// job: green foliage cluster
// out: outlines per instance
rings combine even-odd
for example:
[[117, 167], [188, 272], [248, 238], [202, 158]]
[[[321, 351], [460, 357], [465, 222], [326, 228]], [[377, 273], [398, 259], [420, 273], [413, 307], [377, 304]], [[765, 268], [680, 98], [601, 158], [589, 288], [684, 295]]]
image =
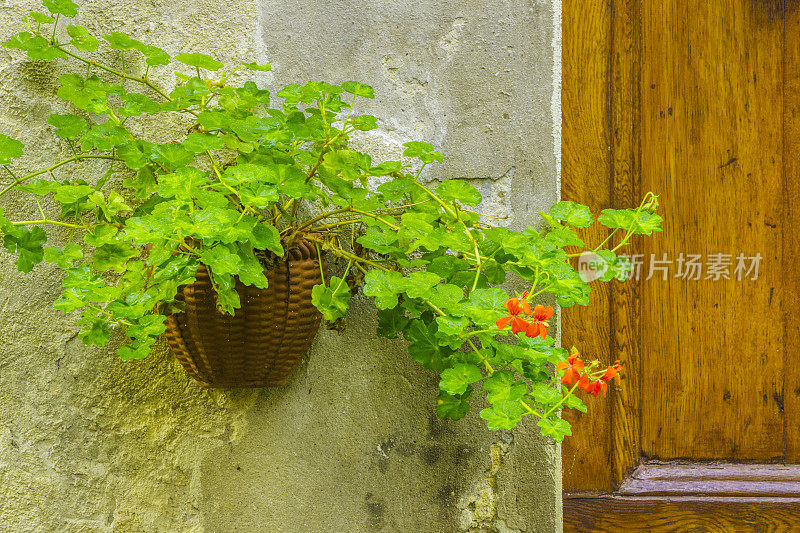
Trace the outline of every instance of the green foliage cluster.
[[[560, 441], [571, 430], [559, 416], [560, 405], [585, 409], [582, 403], [560, 386], [550, 366], [568, 358], [565, 350], [554, 345], [553, 337], [531, 337], [497, 328], [496, 321], [509, 313], [502, 307], [510, 294], [499, 286], [511, 271], [530, 284], [528, 300], [552, 293], [561, 306], [587, 305], [590, 289], [570, 263], [566, 247], [585, 247], [578, 230], [595, 223], [587, 207], [563, 200], [543, 215], [547, 227], [519, 232], [486, 224], [475, 208], [483, 197], [469, 182], [448, 179], [432, 190], [418, 181], [421, 171], [444, 158], [428, 142], [406, 142], [404, 155], [419, 162], [378, 161], [348, 146], [350, 133], [377, 128], [376, 117], [353, 112], [358, 98], [373, 98], [373, 88], [357, 82], [288, 84], [273, 96], [252, 81], [232, 84], [232, 75], [240, 70], [267, 71], [271, 66], [245, 62], [231, 69], [202, 52], [174, 56], [117, 31], [98, 37], [79, 25], [57, 28], [59, 21], [77, 15], [77, 6], [70, 0], [43, 0], [49, 13], [31, 13], [25, 17], [29, 29], [15, 35], [3, 46], [24, 51], [30, 59], [40, 61], [70, 60], [80, 68], [60, 78], [59, 98], [73, 105], [74, 113], [49, 116], [48, 122], [73, 153], [48, 167], [30, 172], [16, 171], [14, 161], [23, 155], [24, 144], [0, 133], [0, 164], [10, 177], [0, 196], [13, 191], [30, 195], [42, 213], [38, 220], [10, 220], [0, 210], [0, 231], [5, 249], [16, 255], [16, 265], [25, 273], [44, 260], [64, 269], [63, 293], [54, 306], [67, 312], [79, 312], [80, 337], [88, 344], [105, 345], [115, 328], [127, 336], [118, 353], [124, 359], [142, 359], [163, 330], [166, 315], [181, 310], [175, 294], [179, 286], [192, 283], [201, 262], [210, 270], [220, 312], [231, 313], [241, 305], [234, 281], [266, 288], [266, 269], [302, 238], [347, 264], [345, 272], [313, 288], [313, 303], [330, 323], [344, 318], [351, 296], [361, 289], [378, 307], [380, 335], [391, 338], [401, 335], [409, 344], [409, 354], [424, 367], [442, 373], [436, 409], [439, 417], [463, 418], [476, 394], [486, 393], [489, 406], [480, 412], [491, 429], [512, 428], [525, 416], [535, 416], [543, 432]], [[601, 281], [624, 276], [626, 265], [615, 253], [633, 235], [661, 230], [655, 197], [649, 195], [636, 209], [604, 210], [597, 220], [623, 238], [615, 248], [594, 248], [610, 266]], [[130, 127], [136, 117], [166, 117], [181, 114], [193, 123], [187, 134], [166, 144], [149, 142]], [[108, 172], [91, 182], [69, 173], [69, 165], [91, 159], [108, 161]], [[168, 91], [151, 82], [150, 70], [168, 68], [178, 62], [176, 86]], [[68, 227], [67, 243], [47, 246], [47, 225]], [[101, 45], [117, 51], [119, 68], [106, 64], [93, 55]], [[61, 212], [47, 213], [39, 199], [53, 197]]]

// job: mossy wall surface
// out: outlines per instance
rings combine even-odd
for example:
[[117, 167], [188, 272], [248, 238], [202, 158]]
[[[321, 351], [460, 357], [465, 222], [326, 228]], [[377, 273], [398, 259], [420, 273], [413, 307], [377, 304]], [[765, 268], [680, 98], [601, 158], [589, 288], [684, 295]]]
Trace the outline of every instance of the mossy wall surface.
[[[344, 335], [321, 329], [311, 350], [284, 387], [267, 390], [211, 391], [197, 388], [162, 344], [145, 361], [122, 363], [114, 354], [115, 348], [85, 348], [76, 336], [75, 319], [51, 308], [60, 288], [59, 273], [44, 263], [27, 276], [16, 271], [12, 258], [2, 251], [0, 263], [0, 531], [106, 532], [192, 531], [215, 532], [367, 532], [561, 531], [559, 448], [540, 436], [532, 423], [511, 432], [489, 432], [475, 411], [459, 422], [438, 421], [433, 410], [438, 379], [410, 359], [402, 342], [375, 338], [376, 315], [368, 298], [355, 298]], [[255, 79], [269, 90], [288, 82], [358, 80], [374, 86], [377, 98], [362, 109], [379, 117], [381, 127], [358, 138], [356, 144], [376, 157], [398, 157], [405, 140], [428, 140], [446, 155], [446, 163], [428, 171], [426, 179], [466, 178], [474, 181], [486, 199], [482, 209], [510, 218], [503, 222], [518, 229], [537, 222], [535, 213], [558, 199], [558, 112], [559, 11], [558, 0], [381, 2], [377, 0], [310, 2], [295, 0], [192, 0], [180, 2], [90, 0], [82, 3], [78, 21], [96, 34], [122, 30], [172, 53], [205, 51], [230, 64], [245, 57], [272, 61], [274, 70]], [[54, 98], [63, 64], [32, 62], [15, 51], [0, 48], [0, 131], [27, 144], [22, 166], [37, 168], [58, 160], [70, 149], [53, 135], [46, 116], [71, 110]], [[22, 14], [41, 7], [36, 1], [5, 0], [0, 5], [0, 40], [22, 30]], [[165, 141], [188, 126], [177, 122], [139, 125], [154, 140]], [[8, 214], [37, 214], [24, 195], [8, 194], [1, 205]], [[106, 171], [103, 163], [69, 167], [91, 179]], [[48, 229], [52, 240], [64, 240], [67, 233]], [[169, 74], [156, 79], [165, 88], [175, 81]]]

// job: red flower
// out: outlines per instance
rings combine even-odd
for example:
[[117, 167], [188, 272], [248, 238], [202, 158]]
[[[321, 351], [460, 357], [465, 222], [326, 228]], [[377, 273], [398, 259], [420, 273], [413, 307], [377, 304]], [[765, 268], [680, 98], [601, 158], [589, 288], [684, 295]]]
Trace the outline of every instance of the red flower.
[[514, 316], [512, 322], [512, 333], [515, 334], [526, 331], [529, 327], [529, 323], [525, 320], [519, 316]]
[[547, 329], [549, 325], [546, 321], [553, 315], [554, 309], [548, 305], [546, 309], [543, 305], [538, 305], [534, 308], [533, 319], [526, 332], [526, 335], [531, 338], [538, 336], [544, 339], [547, 334]]
[[590, 381], [588, 374], [582, 374], [578, 383], [578, 387], [595, 397], [602, 391], [604, 397], [606, 397], [607, 389], [607, 383], [602, 380]]
[[504, 307], [508, 310], [511, 315], [515, 316], [523, 312], [527, 315], [531, 315], [531, 309], [530, 304], [526, 301], [515, 297], [508, 300], [504, 303]]
[[584, 361], [580, 358], [580, 354], [575, 350], [568, 358], [567, 362], [562, 361], [558, 363], [557, 370], [566, 370], [562, 378], [561, 383], [567, 385], [571, 385], [579, 381], [580, 375], [584, 368]]
[[608, 382], [613, 379], [616, 386], [620, 386], [620, 379], [619, 374], [621, 369], [621, 365], [618, 359], [613, 365], [608, 367], [603, 376], [602, 375], [599, 379], [604, 382]]
[[496, 321], [496, 327], [499, 329], [504, 329], [510, 323], [512, 323], [512, 333], [516, 334], [521, 331], [525, 331], [529, 326], [528, 322], [518, 315], [523, 312], [527, 315], [531, 315], [531, 309], [529, 303], [516, 297], [506, 301], [503, 306], [509, 311], [509, 315]]

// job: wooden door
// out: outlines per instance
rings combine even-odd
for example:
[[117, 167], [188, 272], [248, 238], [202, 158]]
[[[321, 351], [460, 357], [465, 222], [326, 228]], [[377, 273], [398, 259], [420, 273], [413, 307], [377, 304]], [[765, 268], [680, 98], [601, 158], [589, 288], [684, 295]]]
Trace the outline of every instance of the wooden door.
[[[627, 252], [642, 262], [639, 280], [595, 287], [591, 307], [564, 310], [563, 341], [603, 360], [622, 359], [628, 379], [608, 400], [592, 399], [589, 415], [571, 414], [574, 436], [563, 445], [565, 531], [800, 531], [800, 157], [800, 2], [789, 0], [563, 0], [563, 198], [587, 204], [596, 209], [633, 206], [647, 190], [660, 195], [665, 232], [634, 242]], [[606, 235], [597, 233], [587, 238], [599, 242]]]

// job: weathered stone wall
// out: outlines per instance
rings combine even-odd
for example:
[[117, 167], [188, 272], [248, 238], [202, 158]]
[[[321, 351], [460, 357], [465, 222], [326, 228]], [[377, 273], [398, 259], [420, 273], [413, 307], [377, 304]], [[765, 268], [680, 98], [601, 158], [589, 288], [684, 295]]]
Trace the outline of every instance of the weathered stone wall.
[[[29, 275], [19, 274], [6, 253], [0, 260], [0, 530], [13, 531], [403, 532], [499, 531], [551, 532], [560, 530], [560, 473], [558, 448], [540, 437], [533, 423], [511, 432], [490, 433], [475, 411], [459, 422], [442, 422], [434, 414], [437, 379], [410, 359], [402, 342], [375, 338], [375, 314], [367, 298], [355, 299], [344, 335], [321, 329], [311, 351], [282, 389], [206, 392], [193, 384], [163, 345], [143, 362], [121, 363], [110, 349], [84, 348], [75, 335], [74, 319], [50, 308], [61, 284], [58, 272], [42, 264]], [[267, 88], [311, 79], [337, 82], [353, 79], [374, 85], [377, 98], [362, 109], [378, 116], [381, 127], [358, 138], [359, 146], [379, 157], [396, 157], [406, 140], [429, 140], [446, 155], [446, 163], [428, 171], [427, 179], [471, 178], [488, 199], [483, 208], [499, 215], [509, 214], [508, 225], [527, 227], [558, 195], [558, 0], [487, 0], [380, 2], [376, 0], [311, 2], [292, 0], [158, 2], [145, 0], [93, 0], [82, 3], [79, 21], [97, 34], [121, 29], [174, 53], [204, 50], [229, 63], [245, 57], [272, 60], [274, 71], [257, 78]], [[27, 144], [24, 165], [35, 166], [55, 160], [69, 148], [51, 135], [46, 115], [68, 109], [53, 99], [61, 67], [31, 62], [14, 51], [0, 48], [0, 131]], [[38, 2], [0, 1], [0, 40], [19, 30], [21, 16]], [[1, 205], [8, 213], [36, 213], [25, 197], [6, 195]], [[158, 137], [186, 127], [159, 123]], [[72, 172], [103, 172], [103, 164], [87, 165]], [[55, 230], [50, 238], [63, 240], [67, 234]], [[166, 86], [174, 80], [165, 75], [158, 81]]]

